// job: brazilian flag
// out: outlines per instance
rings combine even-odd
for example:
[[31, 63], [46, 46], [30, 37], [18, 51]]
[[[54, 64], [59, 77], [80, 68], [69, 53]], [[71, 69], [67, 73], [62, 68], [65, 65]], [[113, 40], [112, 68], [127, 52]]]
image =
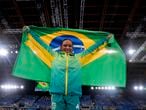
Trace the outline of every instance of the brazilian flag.
[[122, 50], [116, 41], [114, 37], [114, 34], [107, 32], [97, 31], [93, 31], [77, 29], [49, 27], [25, 26], [24, 31], [23, 31], [21, 47], [15, 64], [13, 70], [12, 74], [15, 76], [23, 78], [28, 79], [34, 80], [38, 82], [45, 82], [49, 83], [50, 81], [51, 68], [51, 64], [54, 58], [47, 50], [48, 46], [52, 48], [52, 50], [56, 51], [60, 51], [60, 47], [61, 43], [64, 39], [71, 39], [73, 42], [73, 51], [76, 55], [77, 54], [87, 49], [94, 44], [99, 42], [104, 38], [108, 38], [106, 37], [110, 36], [108, 43], [105, 43], [99, 46], [97, 49], [90, 53], [86, 55], [81, 59], [80, 59], [83, 66], [82, 69], [82, 83], [83, 85], [96, 86], [108, 86], [125, 87], [126, 83], [126, 63], [125, 56]]
[[36, 87], [35, 90], [36, 91], [48, 91], [49, 89], [49, 83], [45, 82], [38, 82]]

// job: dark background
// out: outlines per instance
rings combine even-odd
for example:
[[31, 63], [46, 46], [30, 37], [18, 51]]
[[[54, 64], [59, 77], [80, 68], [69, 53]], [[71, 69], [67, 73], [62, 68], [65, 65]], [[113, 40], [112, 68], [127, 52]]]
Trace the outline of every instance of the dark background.
[[[0, 48], [4, 47], [8, 49], [9, 55], [5, 57], [0, 56], [0, 85], [6, 82], [10, 82], [24, 84], [29, 91], [33, 90], [36, 83], [32, 81], [28, 80], [21, 79], [11, 76], [13, 66], [17, 56], [15, 52], [17, 50], [19, 54], [19, 50], [21, 42], [22, 27], [26, 25], [31, 25], [53, 27], [58, 27], [75, 28], [91, 30], [98, 31], [103, 31], [110, 32], [114, 34], [116, 39], [123, 50], [125, 54], [127, 62], [127, 83], [126, 90], [130, 89], [134, 84], [141, 84], [145, 85], [146, 83], [146, 32], [145, 34], [146, 28], [146, 0], [0, 0]], [[134, 54], [130, 56], [127, 52], [130, 47], [136, 48], [137, 55]], [[88, 91], [89, 87], [83, 87], [83, 89]], [[13, 51], [13, 53], [9, 52]]]

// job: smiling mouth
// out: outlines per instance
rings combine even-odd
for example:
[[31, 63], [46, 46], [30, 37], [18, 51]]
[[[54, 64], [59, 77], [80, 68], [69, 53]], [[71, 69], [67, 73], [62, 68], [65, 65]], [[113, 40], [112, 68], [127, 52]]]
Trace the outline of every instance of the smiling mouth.
[[67, 51], [65, 52], [69, 52], [71, 51]]
[[72, 52], [69, 50], [65, 50], [65, 52], [70, 53]]

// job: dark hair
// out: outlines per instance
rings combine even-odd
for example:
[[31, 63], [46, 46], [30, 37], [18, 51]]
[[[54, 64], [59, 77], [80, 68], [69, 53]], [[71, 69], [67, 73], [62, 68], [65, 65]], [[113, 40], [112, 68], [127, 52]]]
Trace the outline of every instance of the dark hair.
[[61, 41], [61, 45], [62, 45], [64, 41], [68, 40], [72, 42], [72, 46], [73, 45], [73, 41], [70, 39], [63, 39], [62, 43]]

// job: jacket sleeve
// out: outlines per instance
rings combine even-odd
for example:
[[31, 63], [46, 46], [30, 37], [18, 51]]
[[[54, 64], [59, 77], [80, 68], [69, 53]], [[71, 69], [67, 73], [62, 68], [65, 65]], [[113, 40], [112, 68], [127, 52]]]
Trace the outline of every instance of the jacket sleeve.
[[101, 39], [99, 42], [94, 42], [96, 43], [92, 45], [87, 49], [81, 53], [80, 52], [80, 56], [81, 58], [85, 56], [90, 53], [93, 53], [94, 51], [95, 50], [99, 48], [99, 47], [105, 43], [106, 43], [106, 45], [109, 43], [111, 43], [113, 38], [113, 34], [109, 34], [106, 38]]
[[42, 41], [37, 35], [37, 34], [31, 31], [30, 32], [30, 33], [35, 39], [38, 43], [42, 45], [44, 49], [45, 49], [53, 56], [55, 56], [57, 52], [53, 51], [51, 47]]
[[22, 30], [24, 32], [31, 34], [36, 41], [40, 44], [41, 44], [42, 47], [46, 50], [53, 56], [58, 52], [53, 51], [51, 47], [42, 41], [38, 35], [36, 34], [38, 33], [33, 32], [29, 26], [24, 26]]
[[48, 45], [47, 47], [47, 51], [53, 56], [54, 56], [58, 53], [54, 51], [53, 51], [51, 47]]

